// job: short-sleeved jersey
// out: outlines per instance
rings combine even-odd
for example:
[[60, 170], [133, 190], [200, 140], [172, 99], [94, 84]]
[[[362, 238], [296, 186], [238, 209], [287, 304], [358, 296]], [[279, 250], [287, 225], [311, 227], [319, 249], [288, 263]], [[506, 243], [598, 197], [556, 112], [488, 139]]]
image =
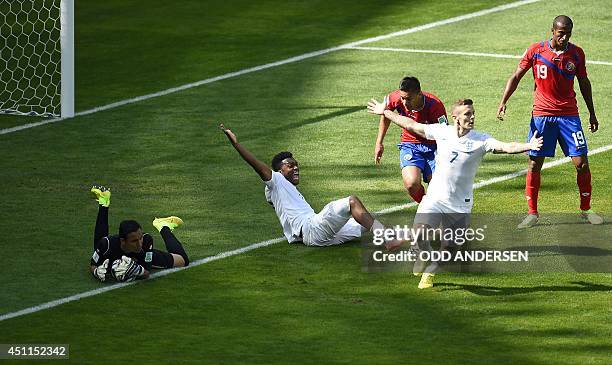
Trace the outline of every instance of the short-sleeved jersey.
[[426, 125], [425, 130], [426, 137], [437, 141], [436, 169], [428, 186], [426, 198], [440, 201], [453, 208], [456, 213], [469, 213], [473, 205], [473, 181], [479, 165], [484, 155], [488, 152], [492, 152], [500, 142], [486, 134], [472, 130], [462, 137], [458, 137], [456, 127], [444, 125]]
[[[420, 110], [408, 110], [403, 103], [401, 99], [400, 90], [396, 90], [385, 97], [384, 103], [386, 104], [387, 109], [395, 111], [399, 114], [410, 118], [419, 123], [426, 124], [432, 124], [436, 123], [448, 125], [448, 122], [446, 112], [444, 105], [437, 97], [432, 94], [426, 92], [422, 92], [424, 99], [424, 107]], [[426, 139], [405, 129], [402, 129], [401, 142], [420, 143], [435, 144], [435, 141], [429, 140]]]
[[574, 77], [583, 78], [587, 76], [584, 51], [580, 47], [568, 42], [567, 50], [557, 54], [551, 47], [550, 41], [543, 41], [531, 45], [525, 52], [519, 64], [519, 68], [526, 69], [531, 68], [535, 82], [533, 112], [533, 116], [578, 116], [578, 110], [574, 85]]
[[302, 227], [307, 219], [315, 215], [315, 212], [295, 186], [280, 173], [273, 171], [271, 180], [265, 182], [265, 192], [266, 200], [273, 205], [274, 209], [283, 228], [284, 234], [290, 244], [302, 240], [300, 236]]
[[110, 266], [114, 260], [119, 259], [123, 256], [127, 256], [136, 259], [138, 263], [143, 266], [146, 270], [150, 271], [152, 266], [153, 256], [153, 237], [146, 233], [143, 236], [143, 245], [142, 250], [138, 253], [126, 253], [121, 249], [120, 238], [118, 235], [114, 235], [103, 237], [96, 242], [95, 249], [91, 259], [91, 265], [98, 266], [102, 264], [108, 258]]

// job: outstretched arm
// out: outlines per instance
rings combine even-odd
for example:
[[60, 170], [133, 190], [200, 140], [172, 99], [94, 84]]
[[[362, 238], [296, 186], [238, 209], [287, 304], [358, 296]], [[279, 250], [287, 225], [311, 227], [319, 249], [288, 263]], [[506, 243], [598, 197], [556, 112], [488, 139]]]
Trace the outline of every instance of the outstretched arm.
[[234, 148], [237, 150], [240, 155], [258, 174], [262, 180], [267, 181], [272, 180], [272, 172], [270, 168], [264, 163], [260, 161], [249, 151], [244, 147], [239, 144], [236, 137], [233, 132], [222, 124], [220, 124], [219, 127], [225, 134]]
[[382, 115], [392, 122], [399, 126], [424, 138], [426, 138], [425, 134], [424, 125], [420, 123], [418, 123], [412, 119], [398, 114], [390, 110], [387, 110], [384, 103], [380, 103], [373, 98], [368, 104], [368, 112], [372, 114]]
[[592, 89], [590, 81], [587, 76], [582, 78], [578, 78], [579, 87], [590, 115], [589, 121], [590, 125], [589, 128], [591, 132], [596, 132], [598, 129], [598, 121], [596, 116], [592, 98]]
[[527, 68], [524, 69], [519, 66], [517, 69], [508, 80], [505, 87], [501, 101], [499, 105], [497, 113], [497, 118], [502, 121], [505, 114], [506, 108], [506, 104], [509, 99], [516, 89], [520, 81], [527, 71], [529, 69]]
[[543, 142], [543, 138], [537, 136], [537, 130], [528, 143], [523, 143], [513, 142], [507, 143], [498, 141], [494, 147], [493, 153], [502, 153], [513, 154], [525, 152], [531, 150], [538, 151], [541, 149]]

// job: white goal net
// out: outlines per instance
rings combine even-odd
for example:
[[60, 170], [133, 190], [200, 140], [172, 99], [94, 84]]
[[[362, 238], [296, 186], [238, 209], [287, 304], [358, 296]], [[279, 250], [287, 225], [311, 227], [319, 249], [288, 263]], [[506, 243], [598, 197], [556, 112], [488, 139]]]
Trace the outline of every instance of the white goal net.
[[[65, 24], [64, 0], [0, 0], [0, 113], [52, 117], [63, 116], [62, 103], [64, 103], [62, 92], [62, 83], [68, 81], [73, 84], [73, 74], [62, 76], [62, 69], [66, 66], [72, 67], [74, 60], [66, 61], [62, 58], [63, 46], [70, 45], [62, 37], [67, 34], [73, 38], [73, 31], [68, 32], [62, 28]], [[71, 80], [64, 80], [65, 76]]]

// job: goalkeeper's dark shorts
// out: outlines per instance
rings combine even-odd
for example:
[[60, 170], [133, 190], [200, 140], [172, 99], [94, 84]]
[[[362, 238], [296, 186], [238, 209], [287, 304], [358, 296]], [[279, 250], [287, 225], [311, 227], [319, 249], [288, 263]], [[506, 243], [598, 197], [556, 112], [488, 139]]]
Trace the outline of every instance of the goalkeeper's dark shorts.
[[156, 249], [152, 249], [152, 269], [166, 269], [174, 267], [174, 259], [172, 254], [168, 252]]

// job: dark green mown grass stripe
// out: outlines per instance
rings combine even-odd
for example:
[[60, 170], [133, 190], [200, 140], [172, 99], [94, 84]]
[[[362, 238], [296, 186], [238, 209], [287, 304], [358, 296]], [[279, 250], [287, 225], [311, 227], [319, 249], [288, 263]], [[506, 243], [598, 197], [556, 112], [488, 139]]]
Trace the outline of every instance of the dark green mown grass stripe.
[[102, 104], [148, 93], [300, 54], [378, 35], [498, 5], [506, 1], [479, 1], [462, 4], [450, 1], [432, 3], [423, 1], [407, 3], [403, 2], [373, 1], [366, 2], [332, 1], [286, 2], [274, 0], [254, 3], [245, 1], [198, 1], [190, 0], [175, 4], [152, 4], [141, 1], [109, 1], [101, 3], [77, 4], [77, 55], [78, 109], [85, 109]]

